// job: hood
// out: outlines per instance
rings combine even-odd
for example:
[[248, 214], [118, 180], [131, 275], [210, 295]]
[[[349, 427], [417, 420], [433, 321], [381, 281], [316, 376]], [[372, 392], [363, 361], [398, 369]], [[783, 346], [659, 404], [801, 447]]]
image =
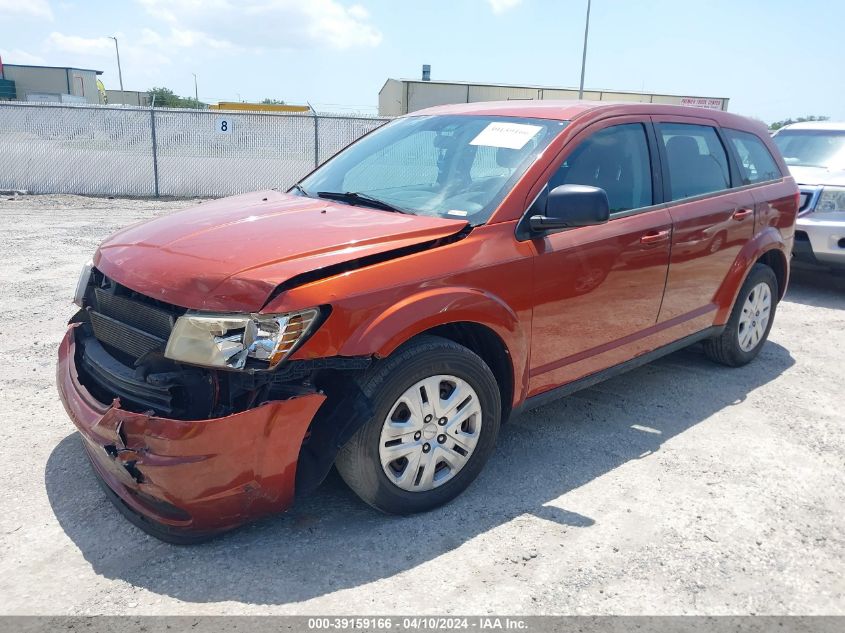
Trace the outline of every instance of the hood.
[[298, 275], [342, 263], [454, 235], [468, 225], [465, 221], [402, 214], [270, 191], [263, 191], [212, 201], [166, 216], [131, 226], [118, 232], [102, 243], [94, 258], [95, 266], [113, 280], [140, 293], [168, 303], [192, 309], [237, 312], [257, 311], [263, 306], [277, 285]]
[[800, 166], [794, 165], [789, 167], [789, 170], [798, 185], [818, 185], [845, 186], [845, 170], [830, 169], [823, 167]]

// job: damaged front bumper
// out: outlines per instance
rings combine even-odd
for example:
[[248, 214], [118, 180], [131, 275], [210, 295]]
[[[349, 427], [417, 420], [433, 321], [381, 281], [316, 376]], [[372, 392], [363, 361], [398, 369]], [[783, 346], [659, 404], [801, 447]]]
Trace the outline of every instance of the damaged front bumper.
[[75, 365], [75, 324], [71, 324], [61, 344], [57, 368], [57, 386], [64, 406], [80, 433], [91, 463], [119, 509], [139, 527], [161, 539], [173, 542], [191, 542], [235, 527], [258, 517], [287, 509], [293, 501], [299, 451], [310, 423], [326, 397], [318, 392], [269, 403], [221, 418], [192, 421], [170, 419], [122, 410], [117, 399], [110, 406], [99, 402], [80, 382]]

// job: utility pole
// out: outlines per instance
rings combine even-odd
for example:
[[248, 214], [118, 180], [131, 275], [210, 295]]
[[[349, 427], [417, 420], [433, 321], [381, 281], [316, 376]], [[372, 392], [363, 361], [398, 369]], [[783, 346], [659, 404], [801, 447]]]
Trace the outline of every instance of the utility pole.
[[198, 91], [197, 84], [197, 77], [196, 73], [192, 73], [193, 77], [194, 77], [195, 91], [195, 96], [196, 108], [199, 109]]
[[583, 98], [586, 60], [590, 14], [591, 0], [587, 0], [587, 9], [585, 29], [583, 49], [581, 72], [579, 91], [579, 100]]
[[122, 79], [122, 73], [119, 52], [118, 41], [116, 37], [110, 36], [108, 37], [114, 40], [116, 52], [117, 62], [119, 77], [119, 81], [121, 93], [121, 100], [123, 101], [125, 100], [124, 89]]

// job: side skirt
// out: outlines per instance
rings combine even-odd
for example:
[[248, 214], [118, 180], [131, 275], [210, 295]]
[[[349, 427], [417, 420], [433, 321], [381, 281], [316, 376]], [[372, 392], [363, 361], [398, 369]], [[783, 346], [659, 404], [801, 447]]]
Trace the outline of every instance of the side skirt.
[[725, 326], [713, 326], [646, 353], [635, 357], [629, 360], [579, 379], [528, 398], [511, 415], [517, 415], [524, 411], [540, 407], [576, 392], [593, 386], [599, 383], [651, 362], [664, 356], [680, 350], [700, 341], [719, 335], [723, 330]]

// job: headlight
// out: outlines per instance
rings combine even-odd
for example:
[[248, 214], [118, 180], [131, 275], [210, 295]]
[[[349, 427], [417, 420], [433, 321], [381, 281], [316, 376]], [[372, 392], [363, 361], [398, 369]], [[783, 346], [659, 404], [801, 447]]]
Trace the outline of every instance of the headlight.
[[191, 313], [179, 317], [169, 338], [165, 351], [166, 357], [177, 361], [210, 367], [265, 370], [272, 369], [291, 354], [310, 333], [320, 317], [320, 309], [308, 309], [303, 311], [279, 315], [237, 314], [228, 315]]
[[815, 211], [826, 212], [841, 211], [845, 211], [845, 187], [831, 187], [825, 186], [815, 207]]
[[84, 308], [84, 299], [87, 288], [90, 282], [93, 266], [93, 262], [89, 261], [84, 265], [80, 275], [74, 295], [73, 302], [81, 308]]

